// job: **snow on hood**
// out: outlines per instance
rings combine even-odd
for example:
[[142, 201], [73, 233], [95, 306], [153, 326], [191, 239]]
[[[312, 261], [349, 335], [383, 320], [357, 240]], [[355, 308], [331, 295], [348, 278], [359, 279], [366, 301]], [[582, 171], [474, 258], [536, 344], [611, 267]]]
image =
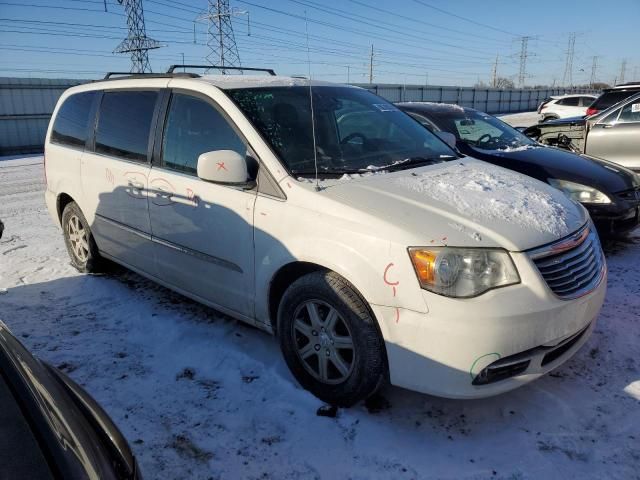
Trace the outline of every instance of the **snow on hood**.
[[585, 209], [560, 192], [543, 183], [529, 177], [468, 157], [463, 160], [459, 160], [406, 170], [362, 177], [350, 177], [348, 181], [335, 180], [321, 190], [321, 194], [344, 205], [347, 209], [331, 208], [335, 212], [357, 222], [362, 222], [374, 232], [383, 232], [391, 240], [408, 245], [436, 245], [498, 247], [514, 251], [522, 251], [555, 241], [577, 230], [589, 219]]
[[395, 184], [420, 193], [435, 200], [454, 206], [458, 211], [478, 220], [500, 220], [526, 228], [549, 233], [559, 237], [568, 235], [571, 231], [567, 218], [568, 214], [567, 209], [552, 194], [541, 189], [538, 181], [502, 168], [479, 162], [468, 164], [460, 162], [445, 170], [428, 171], [414, 176], [395, 179]]

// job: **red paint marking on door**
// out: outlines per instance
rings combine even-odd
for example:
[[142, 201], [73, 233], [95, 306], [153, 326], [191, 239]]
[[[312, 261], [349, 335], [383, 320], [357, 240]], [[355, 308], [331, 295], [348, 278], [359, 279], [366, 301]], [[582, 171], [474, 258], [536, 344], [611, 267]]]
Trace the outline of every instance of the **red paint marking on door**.
[[217, 162], [218, 168], [217, 170], [223, 170], [228, 171], [224, 163], [225, 162]]
[[400, 311], [398, 307], [395, 307], [396, 313], [396, 323], [398, 323], [400, 318]]

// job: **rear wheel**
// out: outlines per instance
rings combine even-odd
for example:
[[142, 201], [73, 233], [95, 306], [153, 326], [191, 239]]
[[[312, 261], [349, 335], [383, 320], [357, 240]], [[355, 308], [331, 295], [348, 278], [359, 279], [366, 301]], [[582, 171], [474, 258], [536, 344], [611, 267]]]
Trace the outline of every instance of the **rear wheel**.
[[543, 117], [542, 122], [543, 123], [544, 123], [551, 120], [555, 120], [559, 118], [559, 117], [551, 115]]
[[62, 216], [62, 225], [65, 244], [73, 266], [79, 271], [83, 273], [96, 273], [101, 271], [103, 262], [100, 256], [88, 223], [77, 204], [74, 202], [70, 202], [65, 207]]
[[333, 405], [348, 407], [372, 395], [386, 378], [386, 361], [384, 344], [376, 323], [365, 301], [350, 283], [335, 273], [324, 271], [305, 275], [292, 284], [284, 294], [278, 312], [278, 333], [283, 354], [290, 369], [301, 385], [322, 400]]

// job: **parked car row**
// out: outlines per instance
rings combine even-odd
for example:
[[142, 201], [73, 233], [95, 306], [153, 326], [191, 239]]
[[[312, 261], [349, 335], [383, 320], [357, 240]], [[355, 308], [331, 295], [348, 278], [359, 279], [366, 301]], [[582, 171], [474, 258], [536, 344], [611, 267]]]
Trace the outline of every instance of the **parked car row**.
[[[527, 128], [524, 133], [540, 143], [567, 149], [580, 153], [611, 161], [633, 170], [640, 172], [640, 88], [636, 89], [614, 90], [604, 93], [605, 100], [601, 104], [599, 99], [595, 102], [600, 107], [606, 105], [611, 101], [617, 100], [623, 94], [628, 96], [588, 117], [575, 117], [550, 121]], [[610, 100], [605, 99], [608, 94], [616, 95]]]

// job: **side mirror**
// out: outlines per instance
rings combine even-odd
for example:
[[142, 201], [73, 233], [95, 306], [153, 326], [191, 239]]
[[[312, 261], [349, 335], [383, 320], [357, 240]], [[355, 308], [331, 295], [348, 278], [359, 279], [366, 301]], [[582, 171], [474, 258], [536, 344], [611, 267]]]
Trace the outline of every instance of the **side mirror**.
[[455, 151], [456, 147], [457, 140], [455, 135], [449, 132], [441, 131], [436, 131], [438, 132], [434, 132], [438, 137], [453, 149], [454, 149]]
[[231, 150], [219, 150], [202, 153], [198, 158], [197, 169], [198, 177], [206, 181], [223, 184], [238, 185], [243, 185], [247, 183], [248, 179], [248, 172], [246, 159], [236, 152]]

